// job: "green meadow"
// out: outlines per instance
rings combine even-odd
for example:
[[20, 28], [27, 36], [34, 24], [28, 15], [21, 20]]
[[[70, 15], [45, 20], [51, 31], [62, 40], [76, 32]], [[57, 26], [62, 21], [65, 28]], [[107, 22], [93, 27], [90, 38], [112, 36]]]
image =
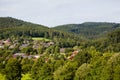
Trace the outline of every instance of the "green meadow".
[[34, 37], [31, 39], [35, 40], [46, 41], [50, 41], [52, 40], [44, 38], [38, 37]]

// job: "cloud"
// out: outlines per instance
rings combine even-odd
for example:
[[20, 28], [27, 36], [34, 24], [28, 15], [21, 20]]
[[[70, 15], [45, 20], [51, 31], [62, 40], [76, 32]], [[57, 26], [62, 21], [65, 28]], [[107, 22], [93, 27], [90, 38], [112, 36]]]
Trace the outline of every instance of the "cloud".
[[120, 0], [0, 0], [0, 16], [9, 16], [25, 20], [41, 24], [49, 26], [54, 26], [59, 24], [78, 23], [84, 22], [87, 21], [103, 21], [101, 20], [111, 21], [109, 20], [116, 22], [120, 21], [120, 10], [119, 6], [120, 8], [119, 2], [120, 4]]

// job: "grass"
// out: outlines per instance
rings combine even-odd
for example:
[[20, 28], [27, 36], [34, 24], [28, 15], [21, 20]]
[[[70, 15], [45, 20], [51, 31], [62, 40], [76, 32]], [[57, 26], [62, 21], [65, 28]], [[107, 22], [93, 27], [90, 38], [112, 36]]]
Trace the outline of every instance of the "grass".
[[36, 40], [46, 41], [50, 41], [50, 39], [42, 38], [38, 37], [34, 37], [31, 39]]

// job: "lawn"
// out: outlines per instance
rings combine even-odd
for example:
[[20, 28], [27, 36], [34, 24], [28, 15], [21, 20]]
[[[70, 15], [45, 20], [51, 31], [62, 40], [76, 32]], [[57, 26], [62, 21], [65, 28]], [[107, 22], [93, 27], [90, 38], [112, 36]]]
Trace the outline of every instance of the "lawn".
[[43, 38], [39, 37], [34, 37], [31, 39], [35, 40], [39, 40], [44, 41], [42, 40], [46, 41], [50, 41], [50, 39]]

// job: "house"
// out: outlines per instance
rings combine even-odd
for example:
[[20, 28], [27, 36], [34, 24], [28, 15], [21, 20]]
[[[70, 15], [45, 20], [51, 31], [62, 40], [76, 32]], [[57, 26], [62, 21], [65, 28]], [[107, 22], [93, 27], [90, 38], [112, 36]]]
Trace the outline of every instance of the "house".
[[74, 50], [76, 51], [73, 51], [71, 56], [68, 57], [68, 59], [73, 60], [73, 58], [77, 55], [79, 51], [78, 50]]
[[33, 47], [34, 49], [38, 49], [39, 48], [39, 44], [34, 44]]
[[30, 55], [26, 58], [31, 59], [35, 57], [32, 55]]
[[20, 50], [21, 49], [25, 48], [29, 46], [29, 44], [23, 44], [20, 46]]
[[4, 45], [0, 45], [0, 48], [4, 48]]
[[47, 63], [50, 59], [49, 58], [45, 58], [45, 62]]
[[16, 53], [12, 56], [15, 58], [20, 57], [25, 58], [29, 57], [24, 53]]
[[3, 41], [5, 45], [10, 45], [11, 43], [11, 41], [9, 37], [7, 40]]
[[11, 49], [15, 48], [17, 44], [14, 44], [10, 46], [9, 49]]
[[2, 41], [0, 41], [0, 48], [4, 48], [4, 42]]
[[54, 45], [54, 42], [50, 42], [46, 44], [50, 45], [48, 46]]
[[65, 48], [60, 48], [60, 53], [65, 53]]
[[0, 45], [3, 44], [5, 43], [1, 40], [0, 41]]
[[34, 55], [34, 58], [38, 59], [40, 56], [41, 55]]
[[49, 42], [45, 43], [43, 43], [41, 44], [45, 47], [48, 47], [55, 44], [53, 43], [55, 42]]

